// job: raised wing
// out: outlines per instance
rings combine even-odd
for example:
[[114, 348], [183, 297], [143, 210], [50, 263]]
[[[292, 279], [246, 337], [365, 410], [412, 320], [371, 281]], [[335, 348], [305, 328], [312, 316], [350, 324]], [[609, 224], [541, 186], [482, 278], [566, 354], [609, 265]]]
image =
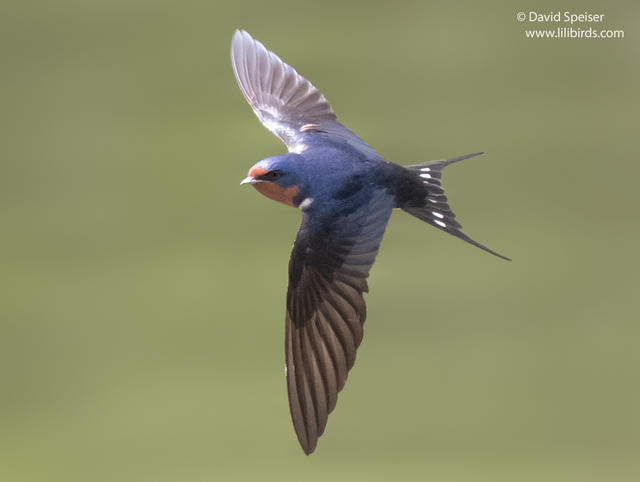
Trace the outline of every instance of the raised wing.
[[263, 125], [283, 141], [290, 152], [301, 152], [306, 148], [305, 141], [307, 133], [320, 132], [346, 140], [355, 147], [371, 156], [380, 157], [365, 143], [336, 120], [336, 116], [326, 98], [305, 78], [297, 73], [292, 67], [285, 63], [275, 54], [267, 50], [262, 43], [252, 38], [246, 31], [236, 30], [233, 36], [231, 47], [231, 62], [237, 82], [245, 98]]
[[368, 291], [366, 280], [376, 255], [393, 206], [393, 198], [382, 189], [375, 193], [371, 201], [351, 214], [330, 220], [316, 219], [312, 211], [306, 211], [292, 253], [289, 266], [289, 285], [287, 297], [285, 349], [286, 353], [287, 383], [291, 416], [300, 444], [306, 454], [312, 453], [325, 428], [328, 415], [335, 407], [338, 393], [344, 386], [348, 372], [354, 364], [357, 349], [362, 339], [366, 310], [363, 293]]

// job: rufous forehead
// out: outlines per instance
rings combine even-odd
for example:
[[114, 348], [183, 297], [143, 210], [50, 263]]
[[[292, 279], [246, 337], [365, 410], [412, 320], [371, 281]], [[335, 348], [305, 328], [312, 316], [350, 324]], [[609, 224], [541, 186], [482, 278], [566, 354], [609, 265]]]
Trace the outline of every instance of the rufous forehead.
[[265, 169], [256, 165], [255, 165], [248, 171], [248, 176], [254, 178], [254, 179], [259, 177], [269, 172]]

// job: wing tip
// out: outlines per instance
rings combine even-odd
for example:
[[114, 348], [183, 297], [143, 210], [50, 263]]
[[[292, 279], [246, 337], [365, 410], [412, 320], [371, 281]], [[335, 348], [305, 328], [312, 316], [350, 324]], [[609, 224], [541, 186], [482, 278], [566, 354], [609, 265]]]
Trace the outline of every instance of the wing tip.
[[245, 30], [240, 28], [236, 28], [238, 29], [235, 29], [232, 37], [232, 41], [234, 41], [248, 37], [248, 38], [252, 38], [250, 34]]
[[235, 29], [233, 34], [232, 36], [231, 47], [233, 52], [234, 48], [234, 47], [239, 46], [239, 45], [243, 40], [244, 34], [247, 33], [245, 30], [239, 29]]
[[235, 52], [239, 52], [253, 45], [258, 44], [263, 45], [251, 36], [246, 30], [242, 29], [235, 29], [232, 36], [231, 45], [231, 54], [232, 60]]
[[312, 454], [315, 450], [317, 445], [318, 440], [317, 438], [314, 440], [310, 440], [305, 443], [300, 442], [301, 447], [306, 456], [308, 456]]

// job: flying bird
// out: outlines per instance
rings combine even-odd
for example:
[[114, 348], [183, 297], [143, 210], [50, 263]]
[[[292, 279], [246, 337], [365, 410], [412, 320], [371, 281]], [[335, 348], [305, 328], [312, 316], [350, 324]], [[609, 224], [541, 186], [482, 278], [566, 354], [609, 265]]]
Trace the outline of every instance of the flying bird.
[[313, 452], [355, 360], [356, 351], [362, 340], [366, 311], [363, 293], [368, 292], [367, 279], [375, 259], [392, 210], [398, 208], [435, 227], [503, 259], [508, 259], [465, 235], [447, 201], [441, 182], [442, 168], [481, 153], [476, 153], [446, 160], [433, 161], [405, 167], [386, 161], [367, 144], [338, 121], [326, 98], [305, 78], [243, 30], [235, 30], [231, 45], [231, 62], [237, 83], [243, 95], [263, 125], [283, 141], [289, 152], [261, 160], [251, 167], [241, 184], [249, 184], [266, 197], [302, 210], [302, 220], [289, 261], [289, 282], [286, 300], [285, 350], [287, 387], [291, 417], [300, 444], [307, 455]]

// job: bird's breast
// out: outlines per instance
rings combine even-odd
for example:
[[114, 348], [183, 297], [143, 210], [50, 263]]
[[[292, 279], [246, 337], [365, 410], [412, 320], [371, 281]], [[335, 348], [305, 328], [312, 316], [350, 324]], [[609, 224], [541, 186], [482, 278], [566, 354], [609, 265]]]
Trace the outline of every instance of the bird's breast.
[[255, 189], [265, 196], [271, 199], [293, 207], [296, 207], [293, 201], [298, 192], [298, 186], [293, 186], [286, 188], [280, 186], [274, 182], [259, 182], [252, 184]]

